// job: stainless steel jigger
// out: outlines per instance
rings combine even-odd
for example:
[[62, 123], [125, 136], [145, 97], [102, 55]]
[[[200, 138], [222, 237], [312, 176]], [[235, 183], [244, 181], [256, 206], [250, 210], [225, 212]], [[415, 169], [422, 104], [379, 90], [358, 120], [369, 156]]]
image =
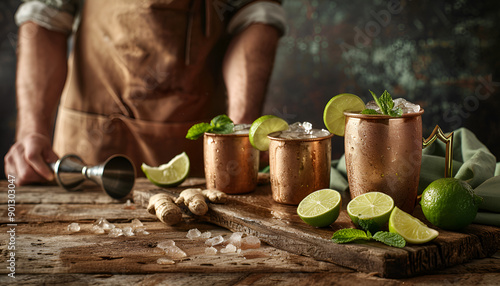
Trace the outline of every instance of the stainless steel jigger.
[[117, 199], [121, 199], [129, 194], [135, 182], [135, 167], [127, 157], [120, 155], [115, 155], [109, 158], [102, 164], [94, 166], [86, 166], [81, 158], [74, 154], [70, 154], [64, 156], [54, 163], [50, 164], [55, 174], [56, 180], [60, 186], [69, 191], [81, 190], [81, 185], [87, 180], [93, 181], [102, 187], [103, 190], [111, 197]]

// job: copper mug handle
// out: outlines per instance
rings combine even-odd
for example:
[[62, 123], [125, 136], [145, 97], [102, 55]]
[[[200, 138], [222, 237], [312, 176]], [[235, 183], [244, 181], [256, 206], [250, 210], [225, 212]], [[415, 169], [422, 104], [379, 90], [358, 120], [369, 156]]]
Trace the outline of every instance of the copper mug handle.
[[438, 125], [436, 125], [433, 131], [430, 136], [426, 139], [423, 138], [423, 147], [424, 149], [433, 143], [437, 138], [441, 141], [446, 144], [445, 159], [445, 174], [444, 174], [446, 178], [452, 177], [453, 169], [453, 132], [450, 132], [447, 136]]

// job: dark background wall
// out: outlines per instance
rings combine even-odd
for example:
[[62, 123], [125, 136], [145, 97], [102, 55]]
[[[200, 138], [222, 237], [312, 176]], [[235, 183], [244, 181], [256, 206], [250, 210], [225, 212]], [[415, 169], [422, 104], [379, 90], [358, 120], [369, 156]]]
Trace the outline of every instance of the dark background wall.
[[[324, 106], [333, 95], [345, 92], [357, 94], [366, 101], [370, 100], [369, 89], [381, 94], [386, 88], [394, 97], [402, 97], [419, 104], [425, 109], [423, 120], [425, 138], [438, 123], [446, 133], [463, 126], [471, 129], [490, 149], [498, 158], [500, 153], [500, 1], [451, 0], [421, 1], [375, 1], [357, 0], [343, 1], [321, 0], [285, 0], [284, 5], [289, 21], [289, 31], [281, 40], [264, 113], [281, 116], [290, 122], [311, 121], [315, 127], [324, 128], [322, 113]], [[4, 155], [13, 141], [15, 122], [15, 46], [17, 29], [13, 22], [13, 14], [20, 1], [2, 0], [0, 4], [0, 154]], [[343, 138], [333, 137], [333, 158], [338, 158], [343, 152]]]

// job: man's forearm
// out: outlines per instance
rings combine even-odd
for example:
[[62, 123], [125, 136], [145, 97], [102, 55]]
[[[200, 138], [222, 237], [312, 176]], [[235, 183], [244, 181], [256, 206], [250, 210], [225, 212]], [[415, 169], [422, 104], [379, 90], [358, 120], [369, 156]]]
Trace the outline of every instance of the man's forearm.
[[16, 90], [18, 113], [16, 140], [20, 140], [30, 133], [39, 133], [50, 138], [58, 103], [65, 83], [67, 72], [67, 37], [64, 33], [50, 31], [37, 25], [32, 22], [26, 22], [19, 27], [18, 58], [16, 80]]
[[236, 123], [252, 123], [261, 113], [266, 93], [274, 62], [274, 59], [279, 38], [279, 33], [277, 29], [271, 26], [263, 24], [252, 24], [233, 38], [226, 54], [223, 67], [224, 78], [228, 94], [228, 116]]

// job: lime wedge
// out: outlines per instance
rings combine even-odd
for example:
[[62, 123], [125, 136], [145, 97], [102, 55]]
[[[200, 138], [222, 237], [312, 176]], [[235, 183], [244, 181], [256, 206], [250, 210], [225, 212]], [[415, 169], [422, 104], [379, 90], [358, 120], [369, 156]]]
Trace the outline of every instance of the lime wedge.
[[270, 141], [267, 135], [274, 132], [281, 131], [288, 129], [288, 125], [286, 121], [276, 116], [272, 115], [264, 115], [255, 120], [252, 124], [249, 131], [249, 139], [252, 146], [261, 151], [265, 151], [269, 149], [269, 145]]
[[394, 202], [392, 198], [388, 195], [380, 192], [370, 192], [363, 194], [356, 197], [349, 202], [347, 206], [347, 212], [351, 219], [353, 223], [357, 226], [359, 226], [359, 220], [371, 220], [379, 226], [379, 228], [383, 227], [389, 219], [391, 212], [394, 207]]
[[344, 112], [348, 111], [351, 112], [360, 112], [365, 109], [365, 105], [361, 98], [353, 94], [344, 93], [332, 97], [325, 107], [323, 117], [324, 123], [328, 130], [335, 135], [340, 136], [344, 136], [345, 123], [345, 119]]
[[396, 207], [395, 207], [390, 216], [389, 223], [389, 231], [391, 232], [400, 234], [408, 243], [419, 244], [425, 243], [430, 241], [436, 238], [439, 234], [439, 232], [433, 229], [428, 227], [422, 222], [416, 218], [405, 212]]
[[321, 189], [310, 194], [303, 199], [298, 206], [297, 213], [303, 221], [312, 226], [319, 227], [323, 227], [331, 225], [338, 218], [341, 206], [341, 195], [337, 191], [330, 189]]
[[141, 169], [149, 180], [156, 185], [162, 187], [171, 187], [179, 185], [187, 178], [189, 172], [190, 166], [190, 162], [187, 154], [184, 152], [175, 157], [169, 162], [158, 167], [153, 167], [149, 166], [144, 163], [141, 165]]

